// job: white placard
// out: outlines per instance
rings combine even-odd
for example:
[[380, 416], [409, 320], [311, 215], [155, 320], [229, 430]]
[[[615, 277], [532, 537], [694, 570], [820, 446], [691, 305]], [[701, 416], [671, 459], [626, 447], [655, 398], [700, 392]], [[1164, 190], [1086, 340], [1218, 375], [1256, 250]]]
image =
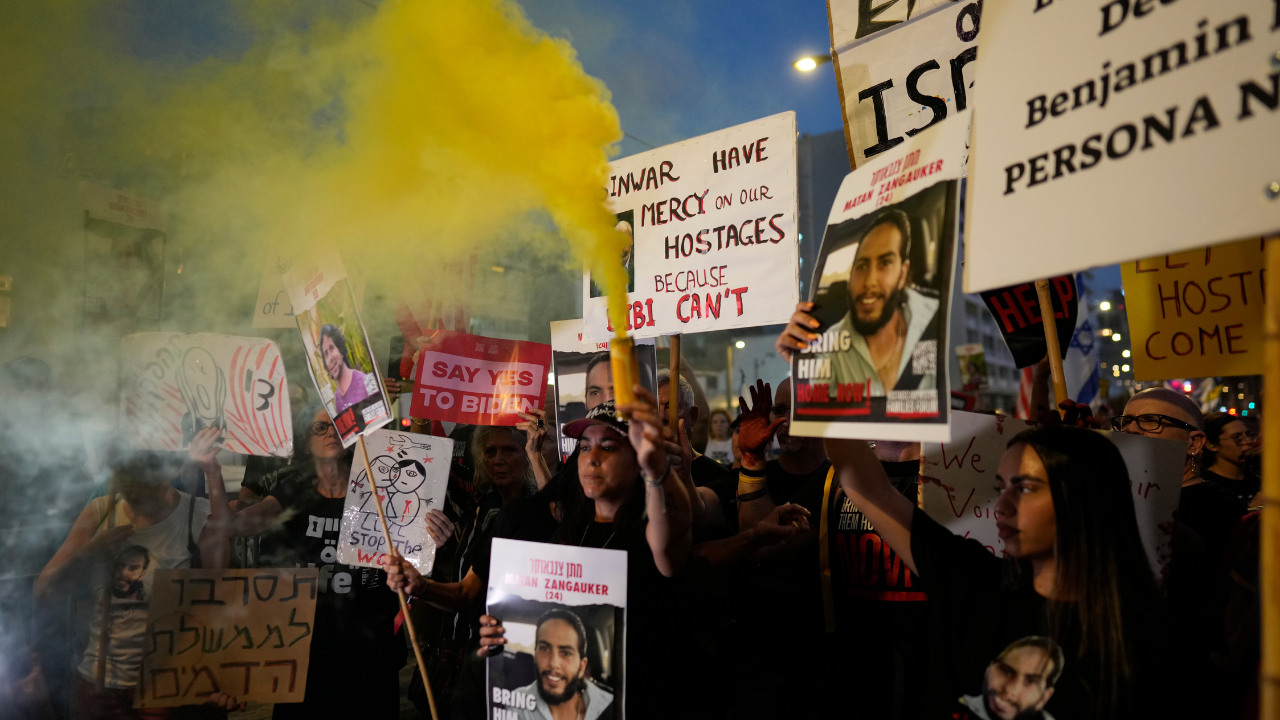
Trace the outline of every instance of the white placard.
[[917, 17], [940, 5], [946, 4], [946, 0], [828, 0], [828, 11], [832, 42], [832, 47], [839, 48], [865, 37], [893, 28], [910, 18]]
[[[431, 573], [437, 548], [427, 531], [426, 512], [443, 507], [454, 442], [445, 438], [396, 431], [378, 430], [368, 434], [366, 444], [384, 513], [390, 528], [391, 541], [398, 552], [425, 576]], [[386, 542], [363, 460], [359, 455], [352, 465], [339, 540], [338, 562], [349, 565], [381, 568], [386, 562]]]
[[[628, 332], [638, 338], [785, 323], [797, 302], [798, 289], [795, 113], [786, 112], [611, 162], [608, 195], [608, 207], [617, 214], [619, 231], [632, 233], [633, 246], [624, 261], [633, 278], [626, 321]], [[606, 341], [614, 334], [606, 312], [607, 299], [586, 272], [583, 284], [584, 334], [589, 341]]]
[[965, 291], [971, 292], [1268, 233], [1280, 229], [1280, 198], [1270, 199], [1265, 189], [1280, 178], [1280, 73], [1273, 63], [1278, 19], [1274, 0], [1226, 0], [1170, 3], [1145, 0], [1081, 3], [1064, 1], [986, 0], [983, 10], [981, 52], [976, 66], [984, 87], [981, 111], [975, 116], [966, 250]]
[[855, 167], [907, 140], [930, 125], [973, 106], [975, 66], [981, 6], [978, 2], [950, 3], [921, 14], [919, 2], [911, 19], [844, 46], [833, 44], [851, 153]]
[[[957, 535], [978, 540], [997, 557], [1003, 557], [1004, 544], [997, 531], [994, 508], [999, 495], [995, 488], [997, 468], [1010, 440], [1021, 431], [1034, 427], [1031, 423], [1013, 418], [957, 411], [952, 414], [952, 441], [944, 444], [925, 443], [921, 468], [921, 509]], [[1169, 559], [1173, 516], [1180, 499], [1182, 469], [1185, 447], [1176, 441], [1130, 434], [1099, 431], [1118, 447], [1128, 470], [1139, 531], [1146, 553], [1157, 578], [1164, 578]]]
[[167, 207], [162, 203], [107, 186], [81, 181], [78, 188], [85, 210], [91, 217], [133, 227], [157, 230], [163, 232], [167, 230]]

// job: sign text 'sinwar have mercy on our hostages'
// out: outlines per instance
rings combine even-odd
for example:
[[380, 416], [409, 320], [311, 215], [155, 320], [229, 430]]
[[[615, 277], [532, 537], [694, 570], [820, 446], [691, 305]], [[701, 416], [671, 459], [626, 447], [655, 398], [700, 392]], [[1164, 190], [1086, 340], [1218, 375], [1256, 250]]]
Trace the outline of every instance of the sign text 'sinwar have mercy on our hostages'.
[[[630, 235], [633, 242], [621, 258], [630, 279], [624, 330], [638, 337], [749, 327], [784, 322], [797, 297], [796, 162], [795, 113], [786, 112], [612, 162], [607, 190], [609, 207], [616, 215], [616, 231]], [[588, 272], [583, 273], [584, 333], [588, 340], [604, 341], [616, 331], [607, 315], [605, 291]]]
[[[1280, 41], [1280, 0], [986, 0], [983, 6], [981, 52], [976, 62], [984, 93], [973, 129], [965, 276], [965, 291], [978, 291], [1075, 271], [1268, 234], [1280, 228], [1280, 199], [1268, 189], [1280, 176], [1280, 70], [1273, 61]], [[1035, 252], [1026, 252], [1028, 237], [1034, 237]]]

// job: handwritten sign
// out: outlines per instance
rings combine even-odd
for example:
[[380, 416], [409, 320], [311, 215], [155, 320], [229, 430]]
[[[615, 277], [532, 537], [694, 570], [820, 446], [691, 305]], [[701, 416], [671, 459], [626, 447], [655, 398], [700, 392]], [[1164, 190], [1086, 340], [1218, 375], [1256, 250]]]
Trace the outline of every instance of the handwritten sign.
[[917, 17], [944, 3], [948, 0], [827, 0], [832, 46], [839, 49], [858, 39], [889, 29], [911, 18]]
[[959, 202], [959, 184], [965, 160], [969, 112], [964, 112], [863, 165], [845, 177], [832, 206], [810, 287], [819, 338], [792, 356], [792, 435], [934, 442], [948, 438], [950, 398], [946, 368]]
[[353, 566], [380, 567], [386, 562], [386, 541], [375, 503], [381, 502], [390, 530], [391, 540], [397, 551], [424, 575], [430, 575], [437, 549], [427, 530], [425, 516], [428, 510], [442, 508], [454, 443], [449, 439], [412, 433], [378, 430], [368, 435], [366, 443], [379, 494], [375, 500], [364, 463], [353, 462], [344, 509], [338, 548], [338, 562]]
[[[871, 16], [897, 19], [898, 23], [870, 23], [884, 29], [860, 40], [837, 42], [836, 5], [853, 5], [851, 0], [833, 4], [832, 29], [835, 62], [852, 164], [856, 167], [906, 141], [928, 127], [973, 106], [975, 69], [982, 2], [939, 3], [934, 0], [921, 0], [886, 3], [860, 13], [859, 21]], [[914, 6], [910, 19], [906, 17], [909, 4]], [[930, 6], [946, 4], [926, 11]]]
[[1216, 0], [1210, 3], [1114, 0], [1107, 2], [984, 0], [978, 73], [983, 91], [981, 111], [975, 115], [966, 238], [965, 291], [974, 292], [1105, 265], [1264, 235], [1280, 228], [1280, 203], [1267, 195], [1280, 161], [1280, 75], [1270, 61], [1277, 24], [1275, 0]]
[[123, 421], [136, 447], [155, 450], [179, 450], [187, 447], [195, 434], [207, 426], [222, 429], [225, 446], [234, 453], [288, 457], [293, 447], [291, 411], [286, 386], [285, 368], [277, 344], [267, 339], [211, 334], [143, 333], [126, 336], [120, 343], [122, 383], [121, 405]]
[[[956, 411], [952, 415], [952, 438], [949, 443], [924, 443], [921, 470], [921, 509], [957, 535], [978, 540], [995, 555], [1003, 557], [1005, 545], [998, 535], [994, 510], [999, 494], [996, 488], [996, 470], [1010, 440], [1021, 431], [1034, 427], [1030, 422], [1006, 417]], [[1128, 470], [1139, 530], [1148, 559], [1157, 578], [1164, 578], [1169, 560], [1173, 515], [1180, 499], [1183, 451], [1175, 441], [1122, 433], [1102, 432], [1119, 449]]]
[[[582, 319], [550, 322], [553, 357], [556, 432], [561, 455], [567, 458], [577, 446], [577, 439], [564, 436], [562, 431], [566, 424], [585, 417], [590, 409], [606, 401], [614, 399], [614, 392], [608, 342], [592, 342], [584, 339]], [[636, 340], [635, 353], [639, 369], [640, 384], [656, 394], [656, 349], [652, 338]]]
[[[994, 318], [1018, 368], [1032, 366], [1047, 356], [1047, 346], [1037, 290], [1032, 282], [982, 292], [981, 297]], [[1068, 275], [1051, 278], [1049, 282], [1053, 313], [1059, 338], [1069, 338], [1075, 332], [1078, 316], [1079, 296], [1074, 278]], [[1066, 358], [1070, 342], [1060, 342], [1061, 357]]]
[[[628, 552], [494, 538], [486, 604], [487, 613], [501, 620], [508, 640], [501, 654], [490, 658], [487, 664], [488, 704], [493, 718], [534, 716], [545, 696], [564, 692], [577, 685], [576, 692], [585, 694], [592, 718], [623, 718], [627, 582]], [[586, 647], [573, 662], [564, 664], [583, 682], [539, 688], [546, 681], [535, 662], [537, 643], [545, 632]]]
[[263, 568], [255, 569], [157, 569], [153, 587], [145, 637], [145, 645], [136, 704], [143, 708], [201, 704], [212, 694], [222, 692], [250, 702], [299, 702], [304, 701], [315, 610], [319, 570], [315, 568]]
[[[636, 337], [732, 329], [786, 322], [798, 297], [795, 113], [786, 112], [615, 161], [610, 166], [608, 205], [618, 216], [617, 230], [631, 234], [633, 247], [622, 260], [634, 280], [624, 328]], [[606, 312], [607, 298], [586, 273], [583, 284], [584, 336], [591, 341], [607, 341], [614, 332]]]
[[1121, 267], [1125, 293], [1124, 302], [1132, 338], [1134, 378], [1140, 380], [1261, 374], [1264, 370], [1265, 240], [1253, 239], [1125, 263]]
[[330, 252], [295, 258], [282, 280], [293, 304], [297, 326], [301, 334], [309, 372], [345, 447], [352, 445], [360, 435], [369, 433], [391, 422], [390, 405], [360, 316], [350, 280], [338, 254]]
[[551, 363], [551, 347], [544, 344], [482, 337], [446, 330], [428, 331], [420, 347], [411, 412], [413, 416], [466, 424], [512, 426], [523, 421], [517, 413], [543, 407], [547, 376]]
[[83, 181], [77, 186], [86, 212], [91, 218], [143, 229], [157, 230], [162, 232], [167, 229], [167, 207], [162, 203], [128, 192], [107, 186]]

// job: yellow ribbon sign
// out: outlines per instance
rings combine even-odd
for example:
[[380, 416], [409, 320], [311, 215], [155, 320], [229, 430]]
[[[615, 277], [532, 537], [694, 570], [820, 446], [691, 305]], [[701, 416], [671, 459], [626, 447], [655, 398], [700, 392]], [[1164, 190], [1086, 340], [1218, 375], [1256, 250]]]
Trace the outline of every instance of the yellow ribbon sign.
[[1132, 360], [1135, 380], [1148, 380], [1262, 374], [1265, 294], [1265, 242], [1257, 238], [1126, 263], [1121, 265], [1132, 347]]

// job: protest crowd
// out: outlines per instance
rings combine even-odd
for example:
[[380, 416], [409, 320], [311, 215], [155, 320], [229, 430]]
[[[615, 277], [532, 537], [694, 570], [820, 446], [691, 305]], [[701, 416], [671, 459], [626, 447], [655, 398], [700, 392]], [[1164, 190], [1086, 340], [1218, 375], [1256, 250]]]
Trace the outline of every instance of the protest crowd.
[[[828, 0], [829, 54], [795, 63], [800, 72], [831, 62], [844, 127], [827, 146], [802, 133], [790, 109], [620, 158], [621, 125], [604, 83], [586, 74], [570, 40], [540, 32], [515, 3], [358, 2], [355, 11], [264, 2], [208, 42], [252, 45], [179, 68], [91, 12], [84, 32], [64, 38], [146, 61], [120, 86], [54, 88], [65, 74], [97, 78], [110, 63], [65, 60], [40, 79], [0, 84], [0, 105], [39, 86], [72, 104], [0, 126], [0, 147], [37, 147], [62, 114], [72, 119], [60, 140], [169, 124], [218, 152], [177, 151], [173, 179], [95, 168], [92, 151], [58, 146], [53, 181], [0, 179], [17, 200], [41, 195], [83, 244], [83, 282], [56, 280], [54, 310], [33, 310], [44, 237], [0, 211], [0, 225], [29, 247], [1, 245], [0, 301], [0, 543], [0, 720], [233, 720], [290, 719], [585, 720], [836, 718], [883, 720], [1127, 720], [1131, 718], [1280, 719], [1280, 459], [1266, 401], [1280, 378], [1280, 297], [1266, 297], [1268, 271], [1280, 272], [1279, 53], [1249, 52], [1280, 35], [1280, 0], [1153, 2]], [[106, 119], [80, 106], [96, 96], [128, 98], [144, 111]], [[248, 252], [209, 240], [260, 233], [304, 236]], [[263, 261], [251, 320], [237, 309], [248, 260]], [[5, 36], [39, 58], [43, 19]], [[122, 155], [169, 157], [131, 134]], [[823, 192], [813, 189], [824, 152], [836, 158]]]

